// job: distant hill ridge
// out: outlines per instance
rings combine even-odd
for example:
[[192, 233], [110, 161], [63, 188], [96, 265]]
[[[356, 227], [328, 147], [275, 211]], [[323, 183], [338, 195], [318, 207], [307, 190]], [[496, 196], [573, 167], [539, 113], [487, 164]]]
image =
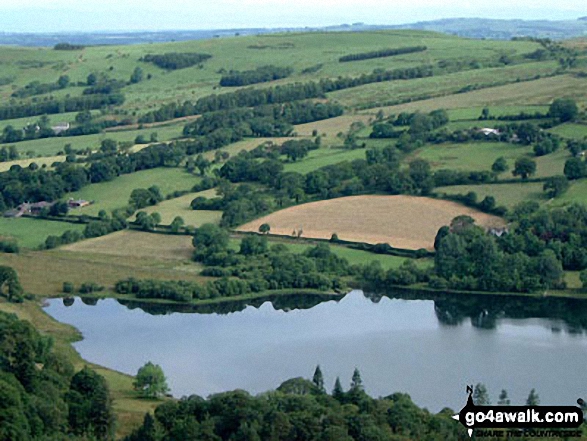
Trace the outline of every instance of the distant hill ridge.
[[525, 36], [538, 38], [565, 39], [576, 37], [587, 36], [587, 15], [574, 20], [562, 20], [558, 21], [513, 19], [509, 20], [476, 18], [450, 18], [397, 25], [372, 25], [361, 23], [345, 24], [323, 27], [275, 28], [222, 29], [212, 30], [145, 31], [77, 33], [0, 33], [0, 44], [5, 45], [32, 46], [51, 46], [64, 42], [83, 45], [100, 45], [154, 43], [231, 37], [246, 35], [292, 32], [322, 32], [367, 31], [394, 29], [407, 29], [435, 31], [470, 38], [501, 39], [508, 40], [512, 38]]

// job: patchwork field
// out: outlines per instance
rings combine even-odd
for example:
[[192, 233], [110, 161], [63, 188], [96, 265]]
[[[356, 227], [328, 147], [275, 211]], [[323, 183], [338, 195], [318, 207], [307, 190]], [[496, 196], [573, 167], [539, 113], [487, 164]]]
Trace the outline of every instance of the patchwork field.
[[572, 75], [561, 75], [554, 77], [546, 78], [484, 89], [436, 98], [417, 101], [398, 105], [369, 109], [360, 113], [375, 115], [379, 110], [383, 110], [386, 114], [397, 114], [404, 111], [409, 112], [421, 111], [428, 112], [437, 109], [449, 109], [493, 106], [518, 105], [522, 103], [526, 105], [547, 105], [557, 98], [564, 96], [572, 96], [577, 100], [584, 103], [587, 99], [587, 78], [579, 78]]
[[329, 239], [335, 232], [341, 240], [371, 243], [388, 243], [394, 247], [408, 249], [433, 248], [434, 239], [439, 228], [450, 223], [453, 218], [460, 215], [468, 215], [474, 218], [478, 224], [487, 227], [503, 225], [503, 220], [452, 202], [411, 196], [355, 196], [305, 204], [282, 210], [241, 226], [239, 231], [257, 231], [261, 224], [268, 223], [271, 227], [271, 233], [290, 236], [293, 231], [303, 230], [303, 237]]
[[176, 198], [164, 201], [155, 206], [148, 207], [142, 210], [148, 213], [158, 212], [162, 218], [161, 225], [169, 225], [177, 215], [182, 217], [186, 226], [191, 226], [198, 227], [205, 223], [213, 223], [217, 224], [220, 220], [222, 216], [222, 211], [193, 210], [190, 205], [192, 200], [198, 196], [207, 197], [215, 197], [216, 193], [215, 190], [209, 190], [205, 192], [192, 193]]
[[176, 236], [159, 234], [152, 234], [128, 230], [124, 230], [105, 236], [71, 244], [60, 248], [63, 251], [100, 254], [115, 256], [146, 258], [153, 257], [160, 259], [183, 260], [190, 259], [193, 249], [191, 242], [191, 237], [180, 235]]
[[305, 174], [325, 166], [347, 161], [351, 161], [357, 159], [365, 159], [365, 149], [355, 149], [351, 150], [345, 149], [336, 149], [322, 148], [320, 149], [311, 151], [304, 159], [284, 164], [284, 171], [291, 172], [296, 172]]
[[66, 157], [62, 155], [57, 156], [51, 156], [39, 158], [22, 159], [11, 161], [4, 162], [0, 162], [0, 173], [8, 170], [14, 165], [18, 165], [24, 168], [29, 166], [30, 164], [35, 163], [41, 168], [45, 164], [48, 168], [55, 162], [61, 162], [65, 161]]
[[491, 86], [495, 87], [505, 83], [512, 83], [520, 80], [528, 80], [538, 75], [548, 76], [554, 73], [559, 65], [553, 61], [551, 62], [532, 63], [496, 68], [491, 68], [465, 71], [446, 75], [402, 81], [391, 82], [384, 85], [376, 83], [334, 92], [328, 94], [329, 98], [335, 99], [345, 106], [356, 107], [376, 107], [403, 100], [447, 95], [457, 93], [467, 88], [471, 89]]
[[546, 202], [546, 198], [543, 189], [543, 183], [539, 182], [533, 182], [529, 183], [495, 184], [469, 185], [465, 185], [441, 187], [436, 188], [434, 192], [439, 195], [445, 193], [449, 195], [465, 195], [470, 192], [476, 192], [478, 199], [480, 201], [487, 196], [493, 196], [496, 200], [498, 206], [502, 205], [510, 208], [521, 202], [533, 200], [537, 202]]
[[[428, 145], [416, 152], [415, 156], [430, 162], [433, 168], [445, 168], [468, 171], [490, 170], [493, 163], [499, 157], [505, 157], [512, 170], [516, 159], [532, 152], [532, 148], [527, 146], [503, 143], [488, 142], [486, 143], [452, 144]], [[508, 178], [511, 178], [511, 172], [502, 174]]]
[[36, 248], [45, 243], [46, 238], [51, 235], [55, 235], [59, 236], [68, 230], [84, 231], [85, 225], [30, 218], [8, 218], [0, 217], [0, 237], [11, 238], [16, 239], [20, 247], [29, 248]]
[[133, 190], [139, 188], [148, 188], [154, 185], [158, 186], [163, 196], [175, 191], [190, 190], [201, 178], [188, 173], [182, 168], [157, 168], [120, 176], [111, 181], [94, 184], [85, 187], [79, 191], [67, 194], [67, 198], [82, 199], [95, 202], [91, 205], [80, 209], [72, 210], [72, 214], [78, 214], [97, 215], [100, 210], [111, 211], [126, 206]]

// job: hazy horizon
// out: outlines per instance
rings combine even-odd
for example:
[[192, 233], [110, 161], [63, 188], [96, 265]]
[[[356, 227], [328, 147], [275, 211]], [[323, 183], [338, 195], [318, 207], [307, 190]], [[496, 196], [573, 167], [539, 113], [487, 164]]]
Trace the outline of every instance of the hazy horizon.
[[196, 3], [190, 0], [176, 0], [172, 5], [153, 2], [104, 0], [98, 4], [91, 4], [78, 0], [2, 0], [0, 7], [0, 29], [5, 32], [39, 33], [96, 32], [198, 30], [251, 28], [319, 27], [360, 22], [376, 25], [394, 25], [448, 18], [473, 18], [539, 20], [574, 20], [587, 14], [587, 10], [578, 1], [560, 0], [553, 11], [551, 3], [543, 0], [525, 0], [516, 2], [497, 0], [490, 4], [479, 5], [467, 0], [413, 0], [408, 4], [377, 0], [339, 0], [299, 0], [295, 1], [261, 0], [218, 0], [212, 4]]

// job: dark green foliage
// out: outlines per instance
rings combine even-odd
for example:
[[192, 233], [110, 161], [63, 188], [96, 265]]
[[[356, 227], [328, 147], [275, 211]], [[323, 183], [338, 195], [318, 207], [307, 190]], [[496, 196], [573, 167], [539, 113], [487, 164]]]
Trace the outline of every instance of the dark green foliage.
[[[85, 435], [94, 439], [109, 440], [113, 439], [113, 424], [111, 402], [104, 379], [87, 368], [75, 376], [73, 366], [65, 359], [58, 356], [52, 352], [52, 339], [39, 334], [29, 322], [19, 320], [15, 315], [0, 312], [0, 440], [7, 441], [52, 440], [80, 439], [73, 434]], [[84, 381], [83, 377], [89, 377], [90, 381]]]
[[169, 390], [164, 373], [161, 367], [150, 362], [148, 362], [138, 370], [133, 386], [137, 390], [141, 393], [142, 396], [149, 398], [158, 398], [164, 396]]
[[544, 184], [543, 189], [547, 194], [549, 198], [553, 198], [562, 195], [568, 189], [570, 185], [568, 179], [564, 176], [556, 176], [547, 179]]
[[407, 47], [388, 49], [382, 49], [375, 51], [347, 55], [339, 58], [339, 62], [346, 62], [385, 57], [388, 57], [425, 51], [428, 48], [425, 46], [414, 46], [412, 47]]
[[107, 106], [116, 106], [124, 103], [124, 96], [118, 92], [106, 95], [101, 94], [87, 95], [79, 97], [67, 97], [59, 100], [55, 99], [33, 103], [28, 103], [18, 104], [0, 107], [0, 120], [20, 118], [48, 114], [56, 114], [70, 112], [76, 112], [84, 110], [97, 109]]
[[406, 439], [455, 441], [467, 438], [463, 428], [451, 420], [452, 411], [442, 412], [436, 415], [417, 407], [406, 394], [397, 393], [384, 398], [373, 399], [358, 387], [345, 394], [338, 379], [332, 396], [319, 391], [314, 383], [302, 378], [294, 378], [284, 382], [274, 391], [255, 396], [240, 390], [216, 394], [204, 399], [196, 395], [164, 403], [157, 407], [154, 418], [146, 416], [142, 426], [127, 437], [126, 441], [176, 440], [241, 441], [280, 440], [296, 440], [303, 441], [402, 440]]
[[487, 406], [491, 404], [487, 390], [486, 386], [481, 383], [475, 384], [473, 395], [473, 401], [475, 405], [480, 406]]
[[535, 161], [530, 158], [523, 156], [525, 157], [518, 158], [515, 163], [514, 169], [512, 173], [515, 176], [520, 176], [524, 180], [528, 179], [528, 177], [536, 173], [537, 166]]
[[165, 121], [176, 118], [216, 111], [281, 103], [290, 103], [295, 105], [295, 101], [313, 98], [323, 98], [326, 93], [360, 86], [366, 84], [389, 81], [428, 77], [433, 75], [432, 67], [426, 65], [412, 68], [398, 69], [388, 71], [382, 70], [376, 70], [369, 74], [358, 77], [342, 77], [335, 79], [323, 79], [318, 82], [310, 82], [301, 84], [285, 85], [261, 89], [246, 88], [235, 92], [209, 96], [201, 98], [195, 103], [187, 101], [182, 104], [175, 103], [166, 105], [155, 111], [150, 112], [139, 118], [139, 122], [146, 123]]
[[244, 86], [259, 83], [272, 81], [288, 77], [293, 73], [293, 69], [288, 67], [279, 67], [271, 65], [259, 67], [253, 70], [243, 71], [232, 71], [222, 76], [220, 80], [220, 86], [227, 87], [233, 87]]
[[529, 406], [537, 406], [541, 403], [540, 402], [539, 396], [533, 388], [530, 392], [528, 397], [526, 401], [526, 405]]
[[211, 58], [212, 56], [208, 54], [198, 53], [182, 53], [172, 52], [174, 53], [156, 54], [150, 54], [141, 58], [140, 61], [152, 63], [163, 69], [174, 70], [181, 69], [197, 65]]
[[70, 51], [77, 50], [81, 50], [85, 48], [86, 47], [82, 45], [72, 44], [65, 42], [64, 43], [60, 43], [56, 44], [53, 48], [55, 50]]
[[155, 205], [162, 201], [163, 197], [158, 187], [157, 186], [153, 186], [148, 189], [136, 189], [132, 191], [129, 201], [129, 205], [133, 206], [136, 210], [141, 209], [146, 207]]
[[549, 112], [550, 117], [558, 118], [562, 122], [566, 122], [575, 119], [578, 113], [578, 107], [574, 99], [568, 98], [561, 98], [556, 100], [550, 105]]
[[113, 439], [114, 431], [114, 415], [112, 407], [112, 400], [110, 396], [106, 380], [101, 376], [85, 366], [81, 371], [74, 375], [71, 380], [70, 389], [66, 397], [66, 400], [69, 407], [69, 414], [68, 419], [70, 428], [74, 434], [81, 435], [95, 436], [99, 440], [109, 440]]
[[9, 254], [18, 253], [19, 251], [19, 246], [16, 240], [6, 239], [1, 239], [0, 242], [0, 252], [9, 253]]
[[498, 173], [496, 174], [502, 173], [508, 170], [508, 166], [507, 161], [505, 157], [500, 157], [496, 159], [491, 168], [493, 172]]
[[144, 72], [143, 71], [140, 67], [136, 67], [133, 72], [130, 78], [130, 83], [132, 84], [136, 84], [142, 81], [143, 81], [144, 76]]
[[574, 180], [579, 179], [587, 175], [587, 168], [586, 163], [579, 158], [575, 157], [568, 159], [565, 163], [564, 170], [564, 174], [568, 180]]
[[323, 374], [319, 365], [318, 365], [315, 370], [312, 380], [312, 381], [316, 387], [317, 387], [320, 392], [325, 393], [325, 389], [324, 382]]
[[584, 250], [585, 245], [582, 238], [586, 230], [587, 220], [586, 208], [576, 205], [562, 209], [540, 210], [536, 203], [517, 206], [512, 213], [512, 218], [516, 223], [515, 228], [498, 238], [487, 234], [481, 229], [468, 222], [453, 222], [447, 235], [446, 227], [438, 234], [436, 243], [435, 272], [444, 282], [434, 278], [434, 284], [454, 289], [469, 290], [513, 292], [529, 292], [554, 288], [564, 288], [563, 270], [581, 270], [587, 268], [587, 254]]
[[17, 272], [12, 268], [8, 266], [0, 266], [0, 295], [12, 302], [22, 302], [23, 298], [23, 290], [20, 284], [19, 278]]

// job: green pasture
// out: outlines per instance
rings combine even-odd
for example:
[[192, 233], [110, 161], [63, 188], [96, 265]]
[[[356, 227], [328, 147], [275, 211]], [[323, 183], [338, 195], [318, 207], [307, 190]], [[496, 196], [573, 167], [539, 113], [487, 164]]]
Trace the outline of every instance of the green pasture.
[[82, 199], [95, 202], [91, 205], [83, 208], [72, 210], [71, 214], [78, 214], [97, 215], [101, 209], [108, 212], [127, 205], [132, 191], [138, 188], [148, 188], [154, 185], [158, 186], [163, 196], [176, 191], [189, 190], [200, 181], [199, 177], [188, 173], [182, 168], [156, 168], [130, 174], [122, 175], [111, 181], [88, 185], [79, 191], [67, 194], [66, 198]]
[[349, 107], [367, 106], [371, 107], [384, 106], [388, 103], [406, 99], [422, 99], [426, 97], [431, 97], [455, 94], [463, 88], [471, 86], [482, 86], [497, 85], [505, 83], [516, 82], [518, 78], [525, 79], [533, 78], [537, 75], [549, 75], [557, 69], [558, 63], [553, 62], [528, 63], [504, 67], [469, 70], [450, 74], [410, 80], [368, 84], [362, 86], [329, 93], [328, 96]]
[[8, 218], [0, 217], [0, 237], [15, 238], [21, 247], [28, 248], [37, 248], [44, 243], [46, 238], [51, 235], [55, 235], [59, 236], [68, 230], [84, 231], [85, 225], [31, 218]]
[[539, 182], [537, 183], [521, 183], [499, 184], [464, 185], [441, 187], [435, 188], [434, 193], [438, 195], [445, 193], [451, 195], [456, 195], [458, 194], [465, 195], [470, 192], [476, 192], [479, 202], [487, 196], [493, 196], [496, 200], [498, 206], [502, 205], [510, 208], [521, 202], [527, 201], [546, 202], [546, 197], [543, 191], [543, 183]]
[[577, 139], [581, 140], [587, 138], [587, 125], [583, 124], [566, 123], [561, 125], [557, 126], [550, 130], [550, 132], [557, 134], [566, 138]]
[[[414, 157], [424, 159], [430, 162], [433, 169], [449, 169], [467, 171], [472, 171], [491, 170], [491, 166], [496, 159], [503, 156], [507, 160], [511, 170], [513, 168], [515, 160], [521, 156], [527, 155], [532, 153], [532, 147], [513, 144], [493, 142], [475, 142], [469, 143], [427, 145], [415, 152]], [[511, 173], [506, 172], [502, 175], [511, 178]]]
[[305, 174], [325, 166], [334, 164], [345, 161], [351, 161], [357, 159], [365, 159], [365, 149], [356, 149], [350, 150], [346, 149], [324, 148], [323, 148], [309, 152], [308, 156], [295, 162], [288, 162], [284, 164], [284, 170], [290, 172], [296, 172]]

